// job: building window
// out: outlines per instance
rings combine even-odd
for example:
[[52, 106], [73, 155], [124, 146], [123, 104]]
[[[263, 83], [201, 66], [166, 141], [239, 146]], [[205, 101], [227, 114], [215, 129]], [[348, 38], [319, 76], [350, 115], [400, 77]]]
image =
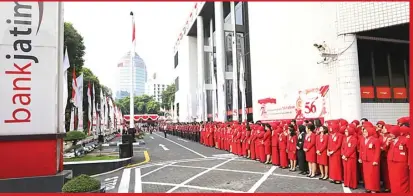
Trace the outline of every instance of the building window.
[[179, 61], [178, 56], [178, 52], [176, 52], [174, 58], [174, 67], [175, 69], [178, 65]]
[[179, 89], [179, 78], [178, 76], [175, 80], [175, 83], [176, 93]]
[[408, 103], [409, 99], [408, 91], [409, 85], [409, 72], [408, 68], [409, 62], [409, 44], [374, 41], [357, 39], [358, 51], [359, 69], [362, 103]]

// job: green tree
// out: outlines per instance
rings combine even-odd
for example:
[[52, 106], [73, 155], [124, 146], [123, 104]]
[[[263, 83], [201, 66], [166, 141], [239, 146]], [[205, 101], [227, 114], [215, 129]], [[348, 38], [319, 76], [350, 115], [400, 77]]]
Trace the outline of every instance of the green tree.
[[170, 84], [172, 85], [168, 85], [166, 89], [162, 92], [161, 96], [162, 100], [162, 107], [167, 110], [170, 110], [171, 108], [171, 104], [174, 103], [175, 99], [175, 96], [176, 88], [175, 84]]
[[[161, 106], [159, 102], [158, 102], [151, 96], [145, 95], [141, 95], [143, 96], [138, 96], [134, 97], [134, 113], [137, 114], [158, 114]], [[122, 113], [127, 114], [131, 113], [130, 112], [130, 108], [129, 103], [130, 105], [130, 100], [129, 96], [124, 98], [116, 101], [116, 105], [121, 109]]]
[[[64, 25], [64, 45], [67, 50], [69, 59], [71, 66], [68, 71], [67, 79], [68, 83], [68, 95], [71, 95], [72, 91], [72, 79], [73, 75], [72, 74], [73, 70], [75, 70], [76, 76], [80, 75], [79, 73], [82, 69], [84, 62], [83, 57], [85, 53], [85, 48], [83, 38], [73, 26], [71, 23], [65, 22]], [[70, 117], [72, 106], [70, 103], [71, 96], [68, 96], [67, 103], [68, 103], [65, 109], [65, 124], [66, 130], [69, 130], [70, 124]]]

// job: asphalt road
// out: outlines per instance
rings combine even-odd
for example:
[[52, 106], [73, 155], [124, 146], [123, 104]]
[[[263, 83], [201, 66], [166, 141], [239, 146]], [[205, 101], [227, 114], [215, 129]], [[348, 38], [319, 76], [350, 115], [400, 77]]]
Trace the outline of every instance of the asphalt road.
[[131, 168], [123, 169], [95, 177], [106, 186], [106, 191], [110, 193], [181, 193], [189, 192], [196, 193], [230, 192], [235, 193], [273, 192], [296, 193], [359, 193], [364, 191], [361, 189], [351, 190], [340, 185], [333, 184], [325, 181], [321, 181], [316, 178], [309, 178], [299, 175], [298, 172], [290, 172], [271, 165], [266, 165], [258, 162], [245, 159], [228, 153], [228, 152], [206, 147], [201, 144], [168, 135], [168, 138], [164, 138], [162, 133], [156, 133], [145, 135], [145, 147], [148, 152], [151, 160], [146, 164]]

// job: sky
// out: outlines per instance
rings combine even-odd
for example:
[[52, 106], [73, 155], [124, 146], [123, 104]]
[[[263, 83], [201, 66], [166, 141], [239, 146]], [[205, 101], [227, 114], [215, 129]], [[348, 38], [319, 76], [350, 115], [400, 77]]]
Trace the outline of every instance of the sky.
[[64, 14], [65, 22], [71, 22], [78, 32], [83, 36], [86, 49], [84, 58], [85, 60], [84, 66], [90, 68], [94, 74], [98, 76], [100, 82], [113, 90], [116, 90], [116, 80], [114, 76], [116, 72], [116, 67], [122, 57], [131, 49], [132, 29], [132, 25], [130, 11], [134, 11], [136, 28], [136, 51], [144, 61], [148, 69], [149, 76], [156, 72], [158, 78], [168, 83], [172, 83], [173, 79], [171, 74], [173, 70], [173, 51], [176, 40], [194, 6], [195, 2], [64, 2]]

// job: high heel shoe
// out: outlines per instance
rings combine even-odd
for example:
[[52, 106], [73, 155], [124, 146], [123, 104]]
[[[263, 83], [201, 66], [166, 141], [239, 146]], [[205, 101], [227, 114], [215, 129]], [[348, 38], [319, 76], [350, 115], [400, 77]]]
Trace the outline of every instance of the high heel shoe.
[[326, 176], [322, 179], [324, 180], [328, 180], [328, 176]]
[[320, 176], [319, 179], [319, 180], [323, 180], [324, 176]]

